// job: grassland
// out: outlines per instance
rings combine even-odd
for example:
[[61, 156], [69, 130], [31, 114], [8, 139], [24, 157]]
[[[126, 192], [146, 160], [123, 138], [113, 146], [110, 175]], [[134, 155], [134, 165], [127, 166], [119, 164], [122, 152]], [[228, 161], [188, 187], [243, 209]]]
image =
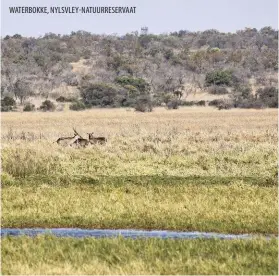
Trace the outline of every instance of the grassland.
[[186, 275], [203, 274], [224, 275], [228, 274], [235, 275], [277, 275], [278, 269], [277, 257], [278, 253], [277, 240], [264, 240], [260, 239], [252, 240], [177, 240], [143, 239], [137, 240], [118, 238], [110, 239], [106, 238], [100, 239], [88, 238], [84, 239], [64, 238], [57, 238], [50, 236], [41, 236], [34, 238], [4, 238], [2, 242], [2, 256], [6, 257], [2, 259], [2, 274], [60, 275], [59, 274], [81, 275], [142, 274], [161, 274], [168, 275], [175, 274]]
[[[111, 228], [162, 229], [204, 231], [227, 233], [250, 233], [277, 234], [277, 213], [276, 192], [274, 188], [253, 186], [241, 184], [221, 185], [209, 185], [188, 184], [182, 180], [179, 184], [169, 178], [170, 184], [145, 185], [139, 181], [140, 185], [132, 184], [126, 184], [115, 186], [112, 179], [109, 183], [97, 185], [76, 185], [68, 187], [56, 187], [44, 185], [37, 187], [11, 187], [3, 189], [2, 193], [3, 197], [2, 224], [5, 227], [67, 227], [98, 228], [102, 229]], [[152, 183], [151, 177], [148, 182]]]
[[[154, 112], [142, 114], [122, 109], [89, 110], [80, 112], [32, 113], [12, 113], [2, 114], [2, 227], [61, 227], [162, 229], [207, 231], [235, 233], [278, 234], [277, 197], [277, 110], [240, 110], [220, 111], [208, 108], [183, 108], [171, 111], [158, 108]], [[97, 273], [152, 273], [233, 274], [273, 274], [278, 262], [266, 241], [198, 241], [202, 243], [211, 242], [215, 257], [201, 257], [189, 258], [186, 244], [198, 252], [203, 246], [194, 241], [172, 241], [167, 245], [162, 241], [154, 241], [154, 253], [159, 259], [148, 262], [148, 252], [138, 263], [132, 258], [127, 266], [120, 262], [106, 270], [102, 259]], [[72, 264], [66, 257], [60, 261], [43, 262], [43, 254], [38, 260], [28, 251], [34, 246], [43, 249], [46, 242], [54, 245], [53, 252], [62, 252], [61, 245], [69, 246], [73, 241], [53, 239], [39, 239], [17, 238], [2, 240], [8, 250], [25, 250], [27, 265], [20, 258], [12, 273], [43, 271], [54, 274], [59, 271], [63, 274], [81, 274], [91, 270], [93, 262], [81, 270], [78, 264]], [[80, 134], [93, 131], [98, 135], [107, 137], [109, 143], [81, 149], [59, 147], [54, 141], [61, 136], [73, 135], [72, 127], [76, 127]], [[116, 248], [123, 246], [125, 252], [130, 252], [132, 257], [136, 254], [126, 248], [131, 241], [85, 240], [80, 241], [80, 246], [86, 248], [98, 243], [107, 248]], [[253, 268], [248, 257], [259, 243], [258, 257], [267, 260], [262, 262], [254, 261], [260, 266]], [[164, 246], [170, 247], [169, 266], [161, 265], [165, 253]], [[3, 251], [3, 267], [8, 269], [8, 264], [14, 260], [8, 257], [7, 251]], [[138, 241], [140, 247], [146, 248], [151, 241]], [[218, 259], [219, 252], [231, 252], [227, 257]], [[243, 263], [237, 252], [243, 249]], [[112, 251], [106, 258], [116, 258]], [[126, 260], [120, 247], [119, 256]], [[194, 269], [198, 262], [206, 264]], [[120, 243], [116, 247], [110, 243]], [[185, 251], [179, 249], [182, 244]]]

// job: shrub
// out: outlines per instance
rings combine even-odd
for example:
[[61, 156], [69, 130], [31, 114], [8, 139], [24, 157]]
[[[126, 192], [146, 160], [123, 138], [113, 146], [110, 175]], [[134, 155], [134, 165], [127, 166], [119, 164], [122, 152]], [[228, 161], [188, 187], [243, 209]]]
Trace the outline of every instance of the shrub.
[[178, 99], [173, 99], [167, 103], [167, 108], [170, 109], [178, 109], [180, 104], [181, 104], [181, 101]]
[[6, 96], [1, 100], [1, 112], [5, 112], [12, 111], [16, 105], [16, 104], [15, 100], [12, 97]]
[[205, 106], [206, 105], [206, 101], [202, 100], [200, 102], [199, 100], [196, 104], [200, 106]]
[[244, 108], [248, 109], [252, 108], [259, 109], [265, 108], [266, 106], [261, 100], [257, 100], [253, 98], [254, 99], [245, 99], [242, 101], [238, 103], [236, 107], [240, 108]]
[[219, 110], [226, 109], [230, 109], [234, 107], [233, 103], [231, 102], [233, 101], [220, 99], [215, 99], [211, 101], [210, 101], [208, 105], [210, 106], [214, 106], [218, 108]]
[[149, 96], [140, 96], [139, 98], [138, 96], [135, 106], [135, 111], [144, 112], [151, 112], [153, 110], [153, 106], [151, 100]]
[[44, 111], [54, 111], [55, 109], [55, 105], [52, 101], [48, 100], [46, 100], [43, 102], [42, 103], [39, 109], [43, 110]]
[[11, 106], [1, 106], [1, 112], [6, 112], [14, 110], [13, 109], [13, 107]]
[[213, 99], [215, 100], [210, 101], [208, 105], [211, 106], [217, 106], [223, 103], [223, 100], [217, 99]]
[[174, 53], [173, 50], [169, 49], [167, 49], [166, 51], [165, 49], [164, 56], [166, 60], [168, 60], [172, 59], [174, 57]]
[[217, 110], [227, 109], [227, 110], [232, 108], [233, 106], [233, 105], [230, 101], [226, 100], [220, 100], [218, 104], [215, 106], [219, 109]]
[[224, 87], [220, 86], [221, 87], [214, 85], [216, 86], [211, 86], [209, 89], [209, 93], [212, 94], [219, 95], [228, 94], [228, 90]]
[[64, 96], [60, 96], [55, 100], [58, 102], [66, 102], [66, 98]]
[[114, 86], [109, 84], [99, 83], [90, 83], [85, 86], [79, 88], [81, 92], [81, 94], [82, 100], [85, 105], [92, 106], [111, 106], [114, 104], [116, 96], [118, 93], [118, 88]]
[[28, 103], [24, 106], [23, 111], [28, 112], [36, 110], [35, 109], [35, 105], [31, 104], [32, 103]]
[[274, 87], [264, 87], [266, 88], [261, 88], [256, 91], [256, 95], [259, 100], [268, 107], [273, 108], [278, 108], [278, 88]]
[[232, 97], [234, 102], [234, 106], [236, 107], [245, 108], [252, 108], [253, 104], [255, 100], [253, 93], [252, 95], [252, 90], [250, 86], [244, 85], [240, 85], [242, 86], [235, 87], [235, 88], [232, 92]]
[[193, 101], [183, 101], [182, 100], [181, 105], [186, 106], [191, 106], [195, 105], [195, 102]]
[[59, 96], [56, 100], [58, 102], [73, 102], [76, 100], [73, 98], [68, 98], [63, 96]]
[[4, 106], [15, 106], [16, 104], [15, 100], [11, 97], [7, 96], [3, 98], [1, 102], [1, 105]]
[[206, 74], [205, 83], [206, 86], [215, 85], [228, 85], [228, 86], [232, 85], [233, 79], [232, 72], [228, 70], [216, 70]]
[[130, 85], [134, 87], [141, 92], [149, 92], [150, 90], [150, 85], [145, 80], [141, 78], [137, 78], [128, 76], [120, 76], [122, 77], [117, 77], [115, 80], [116, 83], [122, 85], [120, 86], [125, 86]]
[[77, 101], [73, 103], [69, 106], [70, 111], [71, 110], [73, 110], [77, 111], [86, 109], [86, 105], [82, 102], [81, 101]]

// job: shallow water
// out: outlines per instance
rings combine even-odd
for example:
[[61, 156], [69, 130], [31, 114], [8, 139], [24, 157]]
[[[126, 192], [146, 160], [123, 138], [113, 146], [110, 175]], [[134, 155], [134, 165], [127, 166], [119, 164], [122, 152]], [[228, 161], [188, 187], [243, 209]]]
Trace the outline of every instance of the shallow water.
[[35, 236], [43, 234], [50, 234], [59, 237], [73, 237], [77, 238], [90, 237], [98, 238], [109, 237], [116, 237], [120, 236], [126, 238], [160, 238], [164, 239], [168, 238], [179, 239], [187, 239], [206, 238], [229, 239], [250, 239], [258, 236], [247, 234], [222, 234], [218, 233], [196, 232], [180, 232], [160, 230], [148, 231], [144, 230], [122, 229], [115, 230], [111, 229], [106, 229], [102, 230], [96, 229], [90, 230], [86, 229], [70, 228], [54, 228], [50, 229], [36, 228], [27, 228], [23, 229], [11, 228], [1, 228], [1, 237], [6, 236], [21, 236], [19, 235]]

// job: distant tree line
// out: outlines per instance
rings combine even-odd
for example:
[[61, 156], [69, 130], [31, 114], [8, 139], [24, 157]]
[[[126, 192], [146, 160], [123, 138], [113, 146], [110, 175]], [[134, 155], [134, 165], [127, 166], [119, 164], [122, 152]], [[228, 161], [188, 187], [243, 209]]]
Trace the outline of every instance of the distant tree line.
[[[73, 32], [69, 35], [63, 35], [48, 33], [39, 38], [25, 37], [18, 34], [2, 38], [2, 70], [1, 93], [2, 111], [14, 111], [16, 104], [27, 105], [26, 111], [31, 111], [35, 109], [29, 102], [30, 97], [42, 97], [42, 102], [58, 100], [53, 106], [69, 101], [73, 110], [79, 110], [93, 106], [106, 107], [133, 107], [140, 111], [151, 111], [153, 106], [165, 105], [169, 108], [176, 108], [180, 105], [187, 105], [187, 97], [198, 92], [205, 92], [216, 95], [222, 95], [226, 97], [225, 103], [219, 104], [227, 107], [277, 107], [277, 80], [276, 73], [278, 69], [278, 31], [270, 27], [265, 27], [259, 30], [250, 27], [233, 33], [225, 33], [214, 30], [207, 30], [203, 32], [194, 32], [183, 30], [167, 34], [156, 35], [152, 34], [140, 35], [136, 32], [130, 33], [123, 36], [111, 35], [98, 35], [83, 31]], [[78, 93], [71, 96], [54, 94], [61, 85], [74, 88]], [[87, 70], [73, 70], [73, 64], [82, 60]], [[53, 110], [56, 108], [43, 104], [41, 110]], [[6, 99], [14, 99], [14, 105]]]

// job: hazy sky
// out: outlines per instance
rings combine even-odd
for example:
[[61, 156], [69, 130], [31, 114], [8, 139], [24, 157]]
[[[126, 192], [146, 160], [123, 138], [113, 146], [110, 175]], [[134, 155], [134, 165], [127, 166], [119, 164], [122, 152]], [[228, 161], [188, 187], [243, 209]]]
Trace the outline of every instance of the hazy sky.
[[[113, 34], [111, 33], [123, 34], [134, 31], [140, 31], [141, 26], [147, 26], [150, 33], [160, 33], [183, 30], [198, 31], [203, 31], [207, 29], [217, 29], [224, 32], [232, 32], [247, 27], [251, 27], [259, 29], [265, 26], [271, 26], [278, 30], [278, 11], [277, 0], [170, 0], [110, 0], [67, 0], [1, 0], [1, 36], [17, 34], [18, 33], [24, 36], [38, 36], [43, 35], [48, 32], [52, 32], [58, 34], [68, 34], [72, 31], [83, 30], [100, 34]], [[136, 6], [136, 14], [98, 14], [51, 14], [47, 15], [39, 14], [9, 14], [9, 7], [11, 6], [92, 6]]]

